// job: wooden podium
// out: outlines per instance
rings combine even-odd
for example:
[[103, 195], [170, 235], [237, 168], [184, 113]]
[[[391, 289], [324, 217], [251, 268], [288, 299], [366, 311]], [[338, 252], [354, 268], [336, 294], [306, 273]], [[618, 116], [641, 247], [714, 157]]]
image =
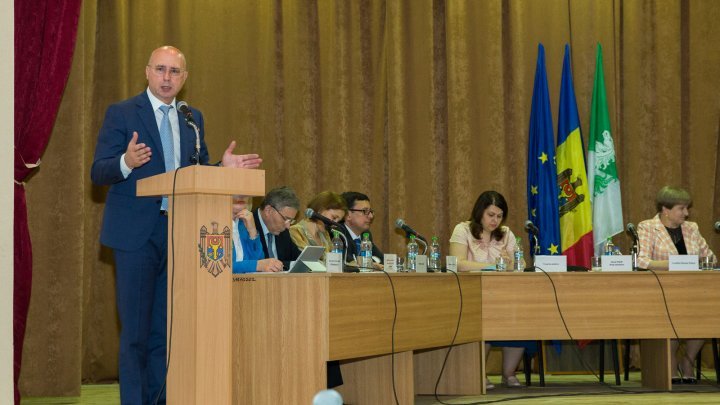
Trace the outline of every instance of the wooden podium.
[[167, 381], [167, 404], [232, 404], [232, 220], [232, 195], [260, 196], [265, 194], [265, 174], [263, 170], [228, 168], [209, 166], [187, 166], [178, 170], [144, 179], [137, 183], [137, 196], [175, 195], [169, 199], [168, 232], [168, 355], [170, 360]]

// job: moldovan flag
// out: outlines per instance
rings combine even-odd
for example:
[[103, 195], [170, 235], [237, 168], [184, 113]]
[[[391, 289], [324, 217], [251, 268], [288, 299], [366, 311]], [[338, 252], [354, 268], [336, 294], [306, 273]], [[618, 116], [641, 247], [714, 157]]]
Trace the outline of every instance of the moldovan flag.
[[600, 255], [607, 239], [623, 231], [623, 220], [620, 185], [617, 173], [615, 153], [605, 89], [601, 45], [597, 45], [596, 68], [590, 116], [590, 128], [588, 154], [589, 189], [593, 191], [591, 195], [593, 210], [594, 242], [595, 254]]
[[584, 153], [577, 107], [570, 64], [570, 47], [566, 44], [563, 66], [559, 106], [556, 156], [557, 160], [557, 178], [559, 193], [559, 218], [562, 253], [567, 256], [567, 264], [590, 268], [590, 259], [593, 254], [593, 235], [592, 210], [590, 200], [590, 192], [585, 167]]
[[[553, 127], [546, 73], [544, 47], [539, 43], [530, 119], [527, 170], [527, 185], [528, 217], [539, 229], [537, 254], [544, 255], [560, 254], [560, 239], [558, 217], [558, 196]], [[535, 243], [531, 238], [531, 249], [535, 250]]]

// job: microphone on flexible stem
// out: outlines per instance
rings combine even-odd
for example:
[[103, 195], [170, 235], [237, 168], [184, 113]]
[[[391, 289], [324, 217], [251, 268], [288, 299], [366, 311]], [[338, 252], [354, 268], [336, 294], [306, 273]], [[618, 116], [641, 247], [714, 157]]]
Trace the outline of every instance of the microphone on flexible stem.
[[534, 243], [534, 246], [533, 257], [537, 255], [539, 253], [540, 247], [538, 241], [539, 230], [535, 224], [531, 221], [530, 220], [526, 220], [524, 226], [525, 230], [532, 235]]
[[196, 139], [195, 152], [190, 158], [191, 163], [200, 165], [200, 140], [199, 127], [195, 121], [191, 110], [188, 105], [185, 101], [181, 101], [177, 103], [178, 111], [182, 114], [185, 120], [186, 124], [194, 129], [196, 135]]
[[633, 223], [628, 223], [626, 226], [626, 230], [630, 233], [635, 243], [637, 244], [639, 240], [639, 237], [636, 228]]
[[305, 214], [308, 219], [313, 219], [318, 220], [324, 223], [326, 226], [331, 227], [340, 227], [340, 224], [320, 214], [315, 212], [312, 208], [308, 208], [305, 210]]
[[427, 240], [421, 235], [411, 228], [410, 226], [405, 223], [403, 219], [399, 218], [395, 221], [396, 228], [400, 229], [406, 232], [407, 236], [412, 235], [414, 235], [417, 239], [422, 240], [426, 245], [427, 241]]
[[539, 234], [539, 229], [535, 226], [533, 222], [529, 220], [526, 220], [524, 226], [525, 230], [530, 233], [536, 236]]
[[416, 238], [423, 246], [423, 255], [426, 255], [428, 247], [428, 245], [423, 239], [417, 238]]
[[633, 223], [628, 223], [626, 226], [626, 230], [630, 233], [633, 239], [632, 256], [632, 264], [633, 270], [638, 270], [638, 262], [639, 242], [639, 238], [636, 227]]
[[423, 255], [426, 253], [428, 248], [427, 241], [423, 236], [418, 233], [408, 225], [404, 221], [402, 218], [398, 218], [395, 222], [396, 228], [403, 230], [406, 234], [406, 236], [414, 235], [416, 239], [422, 244], [424, 248]]
[[714, 227], [715, 231], [720, 231], [720, 220], [714, 223]]

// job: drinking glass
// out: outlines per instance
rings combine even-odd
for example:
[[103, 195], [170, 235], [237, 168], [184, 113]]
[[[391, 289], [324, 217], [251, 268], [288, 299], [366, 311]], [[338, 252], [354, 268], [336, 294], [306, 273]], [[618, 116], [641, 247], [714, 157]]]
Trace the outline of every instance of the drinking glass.
[[602, 265], [601, 256], [593, 256], [591, 259], [591, 267], [592, 271], [602, 271]]
[[703, 270], [713, 270], [715, 259], [713, 255], [708, 255], [710, 256], [704, 256], [700, 257], [700, 269]]
[[404, 263], [405, 265], [405, 260], [404, 256], [400, 255], [398, 255], [396, 261], [396, 271], [399, 272], [405, 272]]

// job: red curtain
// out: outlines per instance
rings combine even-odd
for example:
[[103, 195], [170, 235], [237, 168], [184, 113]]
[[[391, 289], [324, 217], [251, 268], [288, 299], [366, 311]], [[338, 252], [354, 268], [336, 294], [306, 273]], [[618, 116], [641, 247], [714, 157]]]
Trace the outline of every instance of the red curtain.
[[26, 322], [30, 300], [32, 277], [32, 249], [28, 224], [24, 181], [38, 163], [48, 143], [70, 71], [80, 12], [81, 0], [14, 0], [14, 50], [15, 54], [14, 73], [15, 84], [14, 93], [15, 155], [14, 176], [15, 182], [14, 209], [14, 301], [13, 314], [15, 403], [20, 404], [18, 384]]

